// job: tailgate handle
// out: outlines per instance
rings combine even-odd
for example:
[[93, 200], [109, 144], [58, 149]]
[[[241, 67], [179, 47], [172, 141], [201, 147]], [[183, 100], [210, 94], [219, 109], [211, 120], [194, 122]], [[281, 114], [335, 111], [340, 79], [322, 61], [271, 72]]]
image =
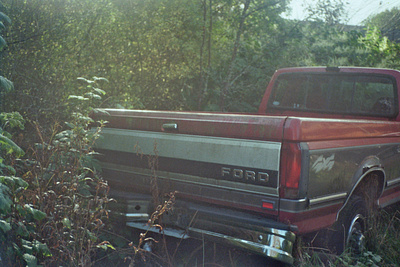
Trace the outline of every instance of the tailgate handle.
[[165, 131], [177, 131], [178, 129], [178, 124], [176, 123], [166, 123], [162, 125], [162, 130]]

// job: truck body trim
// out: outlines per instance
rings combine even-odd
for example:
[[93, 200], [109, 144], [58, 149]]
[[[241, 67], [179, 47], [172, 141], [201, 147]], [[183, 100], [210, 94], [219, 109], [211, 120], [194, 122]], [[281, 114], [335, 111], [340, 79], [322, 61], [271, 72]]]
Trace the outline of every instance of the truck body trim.
[[[268, 197], [268, 196], [272, 197], [277, 195], [277, 189], [266, 187], [262, 187], [250, 184], [239, 184], [233, 181], [219, 180], [212, 179], [181, 174], [175, 173], [171, 174], [167, 172], [157, 171], [157, 178], [166, 181], [174, 181], [182, 183], [183, 182], [194, 185], [203, 186], [228, 190], [232, 190], [244, 193], [257, 194]], [[149, 181], [152, 174], [150, 170], [111, 163], [103, 163], [102, 165], [104, 170], [117, 171], [121, 171], [125, 173], [129, 173], [138, 176], [142, 176]]]
[[387, 181], [387, 187], [397, 186], [395, 185], [400, 184], [400, 177], [393, 179], [389, 181]]
[[[104, 128], [102, 132], [103, 138], [98, 141], [96, 145], [104, 149], [135, 153], [136, 152], [146, 155], [154, 155], [155, 148], [159, 156], [165, 156], [182, 159], [231, 165], [279, 171], [279, 159], [281, 143], [277, 142], [239, 139], [188, 135], [182, 134], [158, 133], [142, 131], [114, 129], [115, 128]], [[105, 138], [108, 142], [102, 142]], [[174, 152], [172, 155], [168, 152]]]
[[340, 193], [339, 193], [331, 195], [315, 198], [309, 200], [310, 207], [322, 204], [326, 204], [331, 202], [334, 201], [342, 200], [342, 201], [347, 197], [347, 193], [346, 192]]

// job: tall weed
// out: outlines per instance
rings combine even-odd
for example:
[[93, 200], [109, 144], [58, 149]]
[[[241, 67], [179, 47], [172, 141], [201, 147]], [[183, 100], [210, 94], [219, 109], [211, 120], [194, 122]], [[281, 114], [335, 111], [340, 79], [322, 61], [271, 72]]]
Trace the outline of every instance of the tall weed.
[[37, 231], [49, 247], [53, 256], [45, 261], [51, 265], [58, 265], [87, 266], [91, 265], [94, 255], [98, 249], [114, 248], [110, 244], [99, 239], [99, 232], [104, 226], [104, 220], [109, 215], [106, 208], [109, 201], [108, 194], [108, 186], [98, 173], [100, 167], [94, 157], [95, 153], [93, 148], [95, 140], [100, 137], [102, 122], [99, 127], [91, 129], [89, 127], [93, 122], [87, 114], [93, 110], [91, 100], [100, 100], [103, 91], [95, 87], [96, 81], [85, 80], [88, 85], [83, 97], [71, 96], [71, 99], [79, 100], [72, 105], [76, 108], [71, 121], [66, 122], [63, 131], [58, 125], [54, 126], [51, 136], [43, 136], [40, 129], [39, 125], [36, 125], [37, 133], [41, 142], [36, 144], [30, 151], [31, 159], [26, 177], [32, 186], [31, 193], [37, 206], [47, 214], [47, 218], [40, 223]]
[[75, 110], [72, 115], [72, 119], [63, 126], [55, 125], [49, 134], [42, 134], [48, 130], [42, 129], [40, 125], [34, 123], [39, 142], [27, 150], [24, 160], [17, 160], [17, 156], [22, 156], [24, 152], [11, 140], [11, 135], [3, 129], [7, 126], [22, 127], [24, 120], [17, 114], [1, 114], [0, 142], [2, 151], [0, 159], [0, 171], [4, 176], [0, 176], [0, 222], [1, 260], [0, 264], [4, 265], [27, 266], [35, 266], [40, 263], [51, 266], [90, 266], [97, 251], [113, 248], [110, 243], [99, 238], [100, 231], [105, 225], [104, 220], [108, 217], [107, 205], [110, 200], [108, 196], [108, 186], [98, 173], [99, 166], [94, 157], [93, 145], [100, 134], [103, 122], [99, 122], [99, 127], [90, 129], [89, 126], [94, 123], [88, 115], [93, 111], [93, 107], [105, 92], [95, 86], [105, 79], [97, 78], [93, 81], [83, 79], [88, 84], [82, 97], [72, 96], [70, 107]]

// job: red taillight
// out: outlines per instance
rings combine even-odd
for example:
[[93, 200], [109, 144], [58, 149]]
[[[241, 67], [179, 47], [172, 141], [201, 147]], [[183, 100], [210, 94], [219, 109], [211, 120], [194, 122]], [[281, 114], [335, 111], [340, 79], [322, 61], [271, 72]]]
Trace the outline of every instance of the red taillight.
[[265, 201], [262, 201], [262, 208], [267, 209], [273, 210], [274, 208], [274, 203]]
[[298, 194], [299, 184], [301, 172], [301, 151], [298, 143], [283, 143], [282, 147], [281, 156], [280, 179], [280, 193], [281, 197], [290, 198], [297, 198]]

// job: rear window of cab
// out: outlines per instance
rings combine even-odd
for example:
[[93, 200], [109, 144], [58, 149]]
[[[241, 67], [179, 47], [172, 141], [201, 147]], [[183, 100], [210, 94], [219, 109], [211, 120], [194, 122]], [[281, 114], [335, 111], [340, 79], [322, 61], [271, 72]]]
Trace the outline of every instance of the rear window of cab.
[[359, 74], [333, 73], [285, 73], [278, 76], [273, 88], [268, 104], [268, 108], [273, 109], [296, 110], [310, 112], [318, 112], [370, 116], [389, 117], [393, 117], [397, 116], [397, 88], [395, 79], [391, 76], [387, 75]]

